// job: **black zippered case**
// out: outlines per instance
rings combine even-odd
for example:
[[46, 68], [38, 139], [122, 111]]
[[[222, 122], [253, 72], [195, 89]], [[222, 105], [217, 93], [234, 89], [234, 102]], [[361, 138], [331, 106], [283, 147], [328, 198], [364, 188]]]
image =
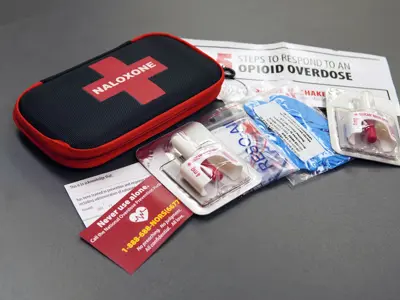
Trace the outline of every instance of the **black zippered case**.
[[181, 39], [165, 33], [152, 33], [143, 35], [125, 43], [118, 47], [70, 69], [36, 83], [25, 91], [17, 101], [13, 115], [16, 125], [33, 143], [54, 160], [66, 166], [76, 168], [88, 168], [100, 165], [119, 155], [192, 114], [213, 101], [219, 93], [224, 77], [224, 72], [217, 62], [195, 47]]

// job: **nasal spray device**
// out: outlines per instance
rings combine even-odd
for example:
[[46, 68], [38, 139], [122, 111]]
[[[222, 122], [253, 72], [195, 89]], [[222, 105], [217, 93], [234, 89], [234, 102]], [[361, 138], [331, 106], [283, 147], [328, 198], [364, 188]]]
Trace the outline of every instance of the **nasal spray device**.
[[227, 149], [225, 145], [201, 124], [193, 121], [151, 143], [144, 146], [137, 151], [137, 158], [156, 178], [191, 210], [197, 214], [204, 215], [212, 212], [238, 197], [260, 184], [262, 176], [245, 161]]
[[330, 88], [327, 92], [327, 111], [331, 136], [331, 142], [334, 149], [339, 153], [354, 157], [367, 159], [395, 165], [400, 165], [399, 136], [399, 125], [393, 103], [387, 99], [376, 97], [369, 91], [359, 92], [350, 92], [339, 89]]
[[201, 147], [197, 145], [187, 136], [180, 132], [173, 135], [171, 139], [171, 144], [182, 156], [185, 161], [180, 165], [180, 172], [183, 178], [202, 196], [207, 196], [206, 185], [212, 182], [218, 182], [223, 180], [225, 174], [230, 180], [234, 181], [238, 180], [242, 173], [244, 167], [239, 162], [222, 149], [216, 145], [210, 147], [206, 150], [201, 152]]

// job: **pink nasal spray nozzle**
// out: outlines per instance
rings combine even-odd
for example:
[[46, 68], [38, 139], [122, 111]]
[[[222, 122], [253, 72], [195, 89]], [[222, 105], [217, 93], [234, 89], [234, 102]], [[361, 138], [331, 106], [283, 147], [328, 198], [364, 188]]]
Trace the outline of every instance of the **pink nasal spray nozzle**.
[[181, 154], [185, 161], [180, 168], [180, 172], [182, 176], [197, 192], [203, 196], [208, 195], [204, 187], [211, 182], [217, 182], [223, 179], [224, 175], [228, 176], [231, 180], [237, 180], [242, 173], [243, 167], [237, 160], [233, 158], [225, 151], [216, 145], [216, 144], [203, 147], [194, 142], [190, 137], [183, 133], [180, 132], [173, 135], [171, 139], [172, 146]]
[[[392, 152], [397, 145], [396, 139], [393, 135], [389, 124], [384, 116], [379, 113], [376, 107], [373, 94], [370, 92], [362, 92], [361, 97], [357, 99], [353, 99], [353, 105], [356, 114], [358, 114], [357, 118], [363, 119], [361, 125], [361, 136], [366, 143], [371, 144], [377, 143], [378, 141], [383, 152]], [[356, 142], [355, 137], [352, 130], [349, 130], [349, 141], [353, 146]], [[351, 127], [354, 122], [354, 113], [352, 116], [353, 120], [349, 120]]]

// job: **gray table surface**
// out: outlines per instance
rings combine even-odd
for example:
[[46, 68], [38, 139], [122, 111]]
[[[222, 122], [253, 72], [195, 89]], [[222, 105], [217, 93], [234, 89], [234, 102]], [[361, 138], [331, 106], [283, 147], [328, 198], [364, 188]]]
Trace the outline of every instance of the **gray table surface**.
[[339, 170], [320, 177], [313, 181], [293, 189], [283, 182], [249, 196], [208, 218], [194, 217], [131, 277], [114, 264], [79, 239], [79, 232], [84, 228], [64, 189], [65, 184], [133, 163], [131, 152], [100, 168], [84, 171], [71, 170], [59, 166], [49, 160], [18, 134], [11, 118], [13, 106], [19, 94], [30, 84], [85, 60], [141, 33], [152, 31], [166, 31], [190, 38], [233, 40], [246, 42], [265, 43], [282, 41], [377, 54], [387, 56], [395, 83], [400, 84], [399, 0], [322, 1], [208, 0], [196, 1], [174, 0], [165, 1], [47, 0], [33, 1], [27, 0], [9, 1], [0, 5], [0, 239], [0, 300], [127, 299], [333, 299], [400, 299], [400, 198], [398, 194], [400, 169], [367, 162], [355, 161]]

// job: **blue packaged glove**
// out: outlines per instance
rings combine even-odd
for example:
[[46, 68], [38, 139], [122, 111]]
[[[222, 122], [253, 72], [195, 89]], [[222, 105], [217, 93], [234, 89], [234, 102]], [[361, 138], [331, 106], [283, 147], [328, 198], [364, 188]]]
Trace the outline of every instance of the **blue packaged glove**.
[[247, 113], [252, 119], [261, 132], [271, 141], [280, 147], [294, 164], [300, 169], [318, 174], [337, 167], [349, 161], [350, 157], [337, 154], [331, 146], [327, 119], [319, 112], [297, 100], [286, 96], [277, 95], [271, 96], [269, 100], [255, 101], [251, 101], [245, 104], [244, 108]]

